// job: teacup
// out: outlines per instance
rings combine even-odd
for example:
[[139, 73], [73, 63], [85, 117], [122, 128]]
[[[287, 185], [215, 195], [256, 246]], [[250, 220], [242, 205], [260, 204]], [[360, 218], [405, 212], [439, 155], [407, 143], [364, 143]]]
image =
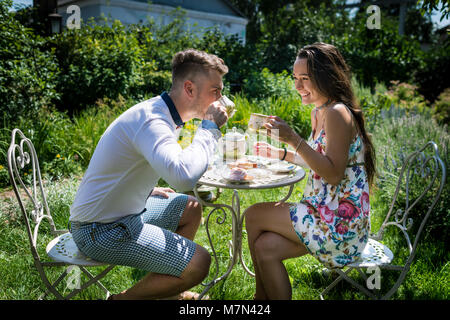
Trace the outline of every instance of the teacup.
[[255, 132], [261, 130], [265, 130], [265, 127], [263, 127], [264, 124], [268, 122], [270, 116], [262, 114], [256, 113], [252, 113], [248, 122], [248, 127], [249, 131], [253, 131]]
[[226, 111], [229, 119], [230, 118], [234, 115], [235, 111], [235, 105], [227, 96], [223, 95], [218, 101], [220, 104], [226, 108]]

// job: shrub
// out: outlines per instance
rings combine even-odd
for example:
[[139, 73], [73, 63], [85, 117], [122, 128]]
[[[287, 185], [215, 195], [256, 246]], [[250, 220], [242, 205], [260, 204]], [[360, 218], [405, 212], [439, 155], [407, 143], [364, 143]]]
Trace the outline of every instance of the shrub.
[[[405, 109], [392, 108], [384, 114], [384, 119], [377, 124], [373, 131], [373, 139], [377, 157], [377, 167], [378, 173], [376, 197], [380, 199], [379, 204], [384, 208], [383, 212], [387, 213], [389, 206], [394, 194], [399, 172], [405, 158], [412, 152], [422, 147], [429, 141], [433, 141], [438, 145], [440, 154], [447, 168], [450, 166], [449, 149], [450, 136], [445, 127], [440, 126], [427, 116], [420, 114], [407, 117]], [[433, 233], [448, 237], [450, 222], [449, 208], [450, 188], [446, 183], [440, 199], [429, 218], [425, 231], [426, 237]], [[433, 194], [428, 193], [409, 215], [414, 218], [416, 226], [431, 202]], [[412, 200], [423, 191], [423, 181], [416, 179], [411, 181], [410, 188], [410, 196]], [[400, 196], [399, 206], [404, 205], [405, 198]]]
[[448, 76], [450, 73], [450, 60], [449, 56], [450, 48], [450, 38], [447, 38], [444, 42], [440, 42], [432, 46], [424, 55], [424, 59], [423, 64], [418, 65], [417, 71], [415, 74], [414, 81], [418, 84], [420, 93], [424, 95], [427, 100], [434, 102], [437, 98], [448, 86]]
[[58, 79], [58, 90], [62, 95], [60, 109], [68, 110], [71, 115], [76, 110], [81, 110], [88, 106], [93, 104], [99, 99], [106, 97], [114, 99], [120, 95], [126, 95], [129, 91], [130, 87], [138, 78], [138, 68], [140, 61], [140, 49], [136, 38], [118, 21], [114, 21], [111, 26], [86, 24], [82, 29], [67, 30], [51, 40], [62, 73]]
[[244, 81], [243, 90], [244, 94], [250, 98], [257, 99], [263, 99], [271, 97], [276, 98], [290, 98], [298, 95], [295, 90], [293, 81], [287, 71], [283, 71], [277, 74], [272, 73], [268, 68], [264, 68], [260, 71], [253, 71]]
[[45, 50], [45, 39], [34, 34], [31, 29], [26, 28], [17, 21], [12, 13], [8, 12], [8, 8], [11, 4], [11, 0], [0, 0], [0, 123], [5, 126], [15, 123], [20, 116], [36, 119], [38, 110], [45, 106], [51, 106], [60, 97], [56, 89], [57, 79], [59, 72], [55, 57], [50, 51]]
[[417, 91], [418, 87], [407, 83], [401, 83], [398, 81], [390, 81], [391, 85], [390, 89], [386, 94], [390, 97], [392, 102], [399, 108], [406, 110], [407, 114], [412, 112], [419, 113], [426, 113], [429, 111], [427, 107], [427, 103], [422, 95]]
[[440, 94], [438, 98], [435, 102], [433, 108], [433, 115], [436, 120], [441, 124], [443, 124], [448, 125], [450, 121], [450, 88], [447, 88]]
[[288, 97], [268, 97], [264, 99], [249, 99], [241, 94], [237, 94], [233, 98], [236, 105], [236, 114], [227, 122], [227, 128], [231, 128], [234, 126], [243, 130], [247, 129], [247, 124], [251, 113], [261, 113], [269, 115], [274, 115], [278, 116], [284, 120], [299, 134], [306, 139], [311, 132], [310, 115], [312, 107], [311, 105], [302, 105], [300, 95]]

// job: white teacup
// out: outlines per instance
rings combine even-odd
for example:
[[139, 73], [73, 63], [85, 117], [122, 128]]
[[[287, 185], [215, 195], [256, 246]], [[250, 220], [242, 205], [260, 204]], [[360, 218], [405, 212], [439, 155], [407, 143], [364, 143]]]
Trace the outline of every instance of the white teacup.
[[268, 122], [270, 116], [257, 113], [252, 113], [248, 122], [248, 129], [251, 131], [257, 131], [262, 129], [264, 130], [266, 129], [262, 126], [267, 122]]
[[225, 107], [228, 115], [228, 118], [231, 118], [234, 114], [236, 110], [235, 109], [235, 105], [227, 96], [223, 95], [218, 101], [221, 105]]

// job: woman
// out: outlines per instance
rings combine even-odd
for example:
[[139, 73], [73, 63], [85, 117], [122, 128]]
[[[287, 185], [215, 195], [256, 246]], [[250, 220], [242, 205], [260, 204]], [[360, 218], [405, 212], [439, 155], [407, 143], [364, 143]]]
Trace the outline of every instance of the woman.
[[264, 143], [258, 143], [254, 146], [256, 154], [282, 159], [309, 167], [311, 171], [300, 203], [257, 203], [246, 210], [246, 226], [249, 246], [256, 274], [256, 290], [255, 299], [290, 299], [292, 294], [289, 278], [282, 261], [309, 253], [314, 256], [328, 268], [340, 268], [358, 259], [367, 241], [370, 228], [369, 209], [369, 186], [372, 182], [375, 172], [374, 148], [365, 129], [362, 112], [356, 102], [351, 86], [349, 69], [340, 53], [334, 46], [323, 43], [315, 43], [300, 49], [293, 67], [293, 75], [296, 89], [302, 98], [302, 104], [314, 104], [311, 116], [312, 133], [307, 141], [302, 138], [279, 117], [271, 116], [269, 121], [265, 124], [269, 135], [271, 130], [278, 130], [279, 140], [291, 146], [295, 151], [286, 151]]

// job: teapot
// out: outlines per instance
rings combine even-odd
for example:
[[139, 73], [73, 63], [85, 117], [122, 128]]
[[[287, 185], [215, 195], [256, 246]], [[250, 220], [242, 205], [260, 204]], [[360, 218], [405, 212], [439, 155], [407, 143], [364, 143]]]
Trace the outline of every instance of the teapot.
[[219, 152], [222, 157], [226, 160], [236, 160], [245, 156], [246, 152], [246, 141], [247, 135], [239, 132], [234, 126], [232, 129], [233, 130], [226, 133], [223, 138], [220, 139], [219, 144]]

